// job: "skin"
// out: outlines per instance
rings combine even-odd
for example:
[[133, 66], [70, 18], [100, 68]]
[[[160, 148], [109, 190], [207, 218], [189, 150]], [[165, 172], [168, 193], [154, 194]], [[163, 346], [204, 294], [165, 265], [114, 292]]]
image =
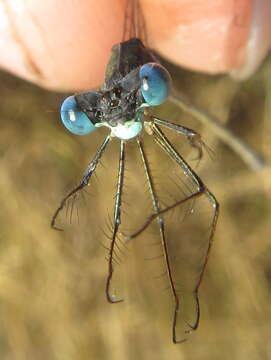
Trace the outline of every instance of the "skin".
[[[121, 41], [126, 0], [55, 0], [38, 1], [34, 0], [1, 0], [0, 5], [0, 41], [1, 47], [0, 64], [2, 68], [45, 87], [56, 90], [77, 91], [95, 88], [102, 83], [106, 64], [109, 58], [112, 45]], [[271, 0], [142, 0], [141, 4], [147, 25], [148, 42], [152, 48], [175, 63], [191, 69], [212, 73], [230, 72], [237, 78], [244, 78], [253, 73], [270, 47], [270, 26], [271, 6]], [[258, 22], [265, 35], [251, 44], [251, 36], [255, 21], [255, 8], [257, 4]], [[257, 65], [245, 71], [251, 53]]]

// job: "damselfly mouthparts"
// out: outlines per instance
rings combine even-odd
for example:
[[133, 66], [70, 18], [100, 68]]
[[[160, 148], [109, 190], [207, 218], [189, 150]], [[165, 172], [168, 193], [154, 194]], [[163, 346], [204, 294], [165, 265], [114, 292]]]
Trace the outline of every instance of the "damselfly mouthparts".
[[[111, 59], [108, 64], [104, 83], [100, 90], [87, 92], [68, 97], [63, 103], [61, 109], [61, 119], [66, 128], [73, 133], [79, 135], [89, 134], [102, 127], [107, 127], [109, 131], [87, 168], [80, 183], [65, 196], [53, 216], [51, 223], [53, 228], [60, 230], [56, 223], [58, 216], [69, 200], [88, 185], [111, 141], [120, 141], [119, 161], [112, 230], [110, 237], [108, 264], [108, 272], [106, 284], [106, 296], [109, 302], [116, 303], [123, 300], [116, 298], [112, 291], [112, 284], [115, 268], [114, 256], [116, 252], [118, 235], [121, 234], [122, 218], [123, 192], [126, 154], [129, 143], [133, 141], [137, 144], [149, 191], [153, 209], [140, 228], [131, 234], [124, 237], [127, 242], [141, 234], [156, 220], [161, 242], [168, 281], [174, 304], [172, 327], [172, 338], [174, 343], [182, 342], [186, 338], [176, 333], [180, 316], [186, 327], [185, 333], [198, 329], [200, 315], [200, 310], [198, 293], [209, 256], [218, 217], [219, 207], [214, 195], [210, 192], [203, 182], [182, 157], [168, 138], [164, 131], [171, 130], [178, 133], [187, 142], [197, 149], [200, 157], [202, 150], [202, 143], [200, 135], [191, 129], [158, 118], [152, 114], [152, 108], [163, 103], [169, 95], [171, 80], [169, 73], [158, 61], [152, 52], [142, 43], [147, 41], [143, 16], [138, 1], [128, 1], [125, 17], [125, 23], [122, 42], [113, 47]], [[145, 147], [144, 134], [152, 138], [165, 155], [175, 164], [183, 178], [179, 182], [185, 185], [178, 197], [164, 205], [160, 198], [159, 190], [153, 179], [153, 172]], [[178, 273], [175, 269], [177, 255], [171, 253], [167, 232], [167, 225], [164, 217], [174, 209], [185, 206], [188, 210], [185, 217], [179, 220], [179, 229], [178, 247], [185, 249], [181, 265], [183, 278], [182, 287], [178, 288]], [[187, 217], [192, 216], [202, 198], [212, 212], [207, 230], [203, 232], [198, 231], [199, 239], [195, 240], [185, 225]], [[192, 315], [187, 317], [182, 306], [183, 299], [188, 294]], [[197, 255], [194, 259], [190, 251], [190, 246], [196, 248]]]

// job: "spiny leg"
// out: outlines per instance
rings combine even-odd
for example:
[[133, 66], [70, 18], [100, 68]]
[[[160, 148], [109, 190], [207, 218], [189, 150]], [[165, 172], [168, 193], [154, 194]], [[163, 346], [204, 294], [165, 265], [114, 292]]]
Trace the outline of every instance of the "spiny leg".
[[[199, 324], [200, 316], [200, 311], [198, 293], [207, 264], [213, 240], [219, 212], [219, 205], [213, 194], [209, 191], [201, 180], [180, 155], [170, 143], [158, 126], [153, 123], [151, 126], [154, 138], [157, 143], [177, 165], [181, 167], [184, 172], [193, 182], [197, 186], [197, 191], [182, 199], [151, 215], [142, 226], [140, 229], [128, 237], [130, 239], [134, 238], [143, 232], [150, 224], [153, 220], [174, 208], [193, 199], [205, 195], [214, 209], [214, 214], [212, 219], [211, 230], [208, 240], [208, 244], [204, 260], [200, 274], [194, 288], [193, 293], [196, 303], [196, 319], [193, 325], [186, 322], [189, 327], [193, 330], [196, 330]], [[173, 329], [176, 325], [177, 321], [177, 312], [173, 324]]]
[[160, 119], [156, 118], [157, 117], [152, 117], [153, 122], [158, 125], [160, 125], [175, 131], [182, 135], [184, 135], [187, 139], [192, 147], [194, 147], [198, 152], [198, 159], [201, 159], [203, 154], [202, 147], [205, 145], [201, 138], [201, 135], [195, 131], [189, 128]]
[[[160, 129], [159, 127], [154, 124], [152, 124], [153, 133], [155, 141], [160, 145], [173, 161], [175, 161], [183, 170], [186, 175], [193, 181], [196, 186], [198, 190], [186, 198], [187, 201], [193, 198], [204, 195], [206, 196], [214, 210], [209, 238], [204, 260], [200, 274], [198, 280], [195, 285], [194, 290], [194, 295], [196, 303], [197, 309], [197, 316], [194, 325], [188, 324], [192, 330], [196, 330], [199, 324], [200, 316], [200, 310], [198, 292], [207, 265], [215, 231], [218, 218], [219, 210], [219, 205], [216, 199], [212, 193], [208, 189], [202, 181], [181, 156], [175, 149]], [[185, 201], [184, 199], [173, 204], [174, 207]], [[169, 206], [167, 211], [171, 209], [173, 205]], [[165, 212], [166, 208], [161, 211]]]
[[[192, 179], [193, 183], [197, 186], [198, 190], [184, 198], [174, 203], [159, 211], [159, 213], [150, 215], [149, 217], [139, 230], [128, 237], [132, 238], [136, 237], [142, 233], [159, 214], [163, 214], [176, 207], [188, 201], [196, 198], [200, 196], [204, 193], [208, 191], [209, 192], [201, 180], [197, 175], [190, 167], [186, 162], [178, 153], [170, 143], [164, 134], [160, 129], [155, 123], [149, 123], [148, 121], [147, 126], [151, 128], [152, 134], [157, 144], [168, 154], [170, 158], [174, 161], [183, 169], [184, 173]], [[159, 119], [154, 119], [155, 121]], [[187, 128], [182, 127], [183, 129]], [[165, 121], [162, 122], [166, 123]]]
[[121, 213], [122, 197], [124, 180], [125, 158], [125, 141], [121, 140], [120, 152], [119, 161], [118, 177], [117, 184], [117, 190], [115, 198], [113, 230], [110, 247], [109, 248], [108, 269], [108, 273], [106, 285], [106, 295], [108, 302], [115, 303], [123, 301], [122, 299], [117, 300], [110, 294], [112, 277], [113, 277], [114, 267], [114, 255], [116, 244], [118, 230], [121, 222]]
[[89, 181], [92, 175], [95, 171], [98, 164], [112, 136], [108, 135], [104, 140], [100, 147], [96, 153], [93, 159], [88, 166], [82, 179], [80, 183], [74, 188], [64, 197], [59, 206], [56, 210], [51, 220], [51, 227], [57, 230], [64, 230], [56, 226], [56, 220], [59, 214], [65, 206], [67, 203], [67, 201], [79, 191], [89, 184]]
[[248, 144], [238, 137], [229, 129], [218, 121], [215, 117], [209, 114], [204, 110], [199, 108], [194, 105], [188, 100], [179, 94], [175, 91], [169, 96], [169, 100], [175, 104], [183, 110], [199, 120], [204, 124], [206, 124], [211, 131], [215, 134], [234, 151], [237, 153], [250, 168], [256, 171], [260, 170], [265, 167], [267, 163], [263, 156], [250, 147]]
[[[157, 216], [157, 220], [159, 227], [163, 250], [164, 257], [166, 264], [167, 273], [170, 285], [170, 287], [174, 300], [175, 304], [174, 311], [172, 333], [172, 338], [174, 343], [181, 342], [185, 341], [186, 339], [181, 340], [177, 340], [176, 333], [177, 313], [178, 315], [180, 301], [174, 284], [172, 272], [170, 263], [169, 254], [168, 248], [165, 236], [165, 225], [162, 216]], [[155, 190], [150, 168], [143, 145], [142, 141], [138, 139], [137, 141], [140, 151], [141, 156], [143, 163], [148, 185], [152, 200], [154, 212], [157, 214], [160, 212], [160, 208], [158, 198]]]

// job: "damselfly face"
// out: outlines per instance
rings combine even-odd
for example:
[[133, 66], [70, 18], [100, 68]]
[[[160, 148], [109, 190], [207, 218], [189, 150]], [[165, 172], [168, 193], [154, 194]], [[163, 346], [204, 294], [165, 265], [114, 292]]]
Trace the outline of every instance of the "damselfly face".
[[[114, 201], [114, 213], [110, 228], [108, 254], [108, 274], [106, 284], [106, 296], [109, 302], [114, 303], [121, 302], [113, 284], [121, 246], [125, 246], [154, 227], [160, 240], [158, 247], [163, 258], [163, 273], [167, 278], [168, 284], [174, 303], [172, 326], [172, 338], [175, 343], [184, 341], [186, 337], [181, 332], [188, 333], [199, 326], [200, 311], [198, 292], [207, 263], [218, 217], [218, 204], [214, 196], [177, 150], [179, 142], [186, 142], [196, 149], [198, 158], [202, 156], [202, 143], [200, 135], [189, 128], [160, 119], [153, 115], [155, 107], [165, 102], [169, 94], [171, 81], [169, 73], [157, 60], [153, 54], [136, 36], [114, 46], [107, 69], [104, 83], [99, 90], [87, 92], [68, 97], [61, 106], [61, 118], [64, 125], [72, 134], [95, 136], [94, 131], [99, 131], [99, 127], [108, 127], [108, 133], [87, 168], [80, 183], [62, 200], [52, 219], [52, 227], [59, 230], [57, 223], [58, 216], [70, 199], [82, 191], [86, 186], [91, 185], [92, 176], [97, 171], [102, 158], [113, 141], [119, 141], [118, 168]], [[130, 144], [137, 144], [138, 155], [135, 160], [133, 177], [139, 177], [143, 184], [132, 190], [138, 193], [138, 203], [133, 202], [132, 210], [126, 205], [127, 216], [124, 212], [124, 184], [129, 194], [129, 183], [125, 184], [126, 159]], [[137, 2], [128, 2], [127, 11], [132, 11], [134, 18], [132, 28], [136, 26], [139, 14], [139, 8]], [[160, 152], [159, 169], [153, 169], [150, 160]], [[170, 132], [179, 134], [176, 145], [169, 140]], [[201, 216], [206, 218], [206, 228], [199, 227], [197, 221]], [[171, 237], [172, 226], [177, 229], [178, 237]], [[173, 223], [168, 217], [172, 213], [175, 218]], [[143, 207], [150, 201], [152, 209]], [[149, 194], [142, 191], [145, 183]], [[137, 36], [137, 30], [128, 33]], [[169, 159], [173, 166], [167, 167]], [[140, 214], [136, 214], [135, 209], [140, 209]], [[137, 224], [139, 218], [143, 223]]]

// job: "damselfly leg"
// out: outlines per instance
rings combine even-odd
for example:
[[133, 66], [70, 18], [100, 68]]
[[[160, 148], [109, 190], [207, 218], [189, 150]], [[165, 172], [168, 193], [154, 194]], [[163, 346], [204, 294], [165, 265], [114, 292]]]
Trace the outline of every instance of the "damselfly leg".
[[[137, 141], [139, 146], [149, 186], [150, 193], [152, 198], [154, 212], [146, 221], [138, 231], [128, 237], [130, 240], [136, 237], [146, 230], [153, 220], [157, 219], [159, 227], [160, 233], [166, 265], [167, 272], [170, 285], [175, 304], [172, 328], [172, 335], [174, 343], [183, 342], [185, 339], [178, 340], [176, 333], [176, 326], [180, 309], [180, 298], [176, 289], [172, 272], [169, 253], [165, 233], [163, 215], [167, 212], [178, 206], [180, 206], [187, 202], [191, 202], [198, 197], [203, 196], [207, 197], [213, 210], [210, 233], [207, 247], [205, 251], [204, 259], [197, 279], [192, 290], [196, 305], [196, 317], [193, 324], [186, 322], [186, 323], [191, 330], [196, 330], [199, 324], [200, 316], [200, 309], [198, 292], [208, 260], [217, 223], [219, 211], [219, 205], [214, 195], [210, 192], [202, 181], [174, 148], [163, 133], [156, 124], [162, 124], [168, 127], [171, 127], [169, 123], [154, 118], [154, 122], [151, 124], [154, 140], [183, 171], [195, 184], [197, 190], [189, 195], [162, 209], [160, 209], [157, 195], [155, 191], [150, 171], [142, 143], [140, 140]], [[182, 132], [186, 136], [190, 136], [190, 130], [185, 128], [180, 127], [178, 132]], [[176, 125], [172, 123], [172, 128], [176, 130]]]

